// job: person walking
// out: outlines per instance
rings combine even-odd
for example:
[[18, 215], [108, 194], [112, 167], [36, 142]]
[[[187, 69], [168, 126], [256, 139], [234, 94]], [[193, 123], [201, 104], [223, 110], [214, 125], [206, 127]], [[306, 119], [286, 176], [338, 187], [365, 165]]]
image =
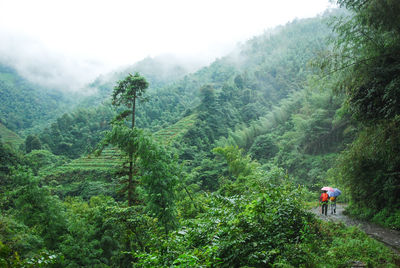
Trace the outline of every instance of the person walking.
[[327, 191], [323, 190], [321, 195], [319, 199], [320, 205], [322, 205], [321, 213], [326, 215], [324, 216], [327, 216], [328, 205], [329, 195], [328, 196]]
[[330, 200], [331, 214], [336, 214], [336, 197], [332, 196], [331, 195]]

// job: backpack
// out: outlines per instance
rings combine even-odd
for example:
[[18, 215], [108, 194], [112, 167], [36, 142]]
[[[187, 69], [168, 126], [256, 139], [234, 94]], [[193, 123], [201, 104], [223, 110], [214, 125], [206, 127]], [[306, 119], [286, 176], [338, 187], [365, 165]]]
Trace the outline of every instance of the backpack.
[[322, 193], [321, 196], [321, 202], [327, 202], [329, 197], [327, 193]]
[[332, 197], [334, 196], [330, 197], [330, 201], [333, 202], [335, 202], [336, 198], [337, 197]]

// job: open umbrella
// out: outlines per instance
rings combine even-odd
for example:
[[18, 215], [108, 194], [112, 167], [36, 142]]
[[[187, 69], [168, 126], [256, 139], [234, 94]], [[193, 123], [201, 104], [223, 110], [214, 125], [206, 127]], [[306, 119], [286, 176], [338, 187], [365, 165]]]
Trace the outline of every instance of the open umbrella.
[[339, 189], [335, 188], [333, 188], [333, 191], [328, 191], [328, 192], [329, 197], [336, 197], [340, 195], [341, 193], [341, 191]]
[[321, 190], [324, 191], [329, 191], [327, 192], [332, 191], [333, 193], [334, 189], [331, 187], [324, 186], [326, 187], [322, 187]]

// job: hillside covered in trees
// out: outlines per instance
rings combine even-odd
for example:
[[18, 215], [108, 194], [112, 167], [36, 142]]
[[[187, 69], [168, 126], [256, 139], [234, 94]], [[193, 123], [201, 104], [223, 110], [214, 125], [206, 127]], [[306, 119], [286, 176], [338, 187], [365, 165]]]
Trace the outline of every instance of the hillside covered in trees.
[[34, 128], [37, 132], [40, 128], [38, 125], [42, 126], [51, 120], [56, 118], [69, 110], [68, 107], [72, 104], [71, 99], [60, 92], [51, 89], [47, 90], [26, 80], [18, 74], [15, 70], [4, 63], [0, 63], [0, 91], [1, 95], [0, 116], [1, 123], [11, 130], [16, 131], [20, 131]]
[[348, 9], [332, 10], [314, 18], [297, 20], [268, 31], [245, 42], [234, 51], [202, 68], [171, 58], [147, 58], [131, 66], [100, 77], [87, 86], [92, 95], [68, 97], [31, 84], [6, 65], [0, 64], [1, 113], [0, 118], [0, 266], [11, 267], [347, 267], [358, 262], [374, 267], [396, 267], [397, 257], [383, 245], [356, 228], [349, 228], [340, 223], [322, 222], [309, 212], [310, 202], [316, 203], [321, 187], [328, 185], [342, 189], [348, 214], [393, 229], [400, 230], [400, 178], [398, 98], [400, 4], [390, 1], [339, 0], [337, 4]]

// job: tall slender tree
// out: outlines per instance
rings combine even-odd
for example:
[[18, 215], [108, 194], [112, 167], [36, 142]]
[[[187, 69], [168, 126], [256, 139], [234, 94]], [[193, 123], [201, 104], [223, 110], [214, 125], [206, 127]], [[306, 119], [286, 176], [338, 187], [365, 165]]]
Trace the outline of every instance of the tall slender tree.
[[[128, 183], [127, 187], [128, 199], [128, 206], [133, 206], [135, 201], [134, 194], [135, 190], [134, 177], [139, 174], [144, 191], [144, 201], [146, 201], [146, 209], [154, 216], [158, 218], [160, 223], [164, 227], [166, 234], [175, 226], [175, 218], [174, 199], [175, 197], [174, 188], [177, 182], [179, 170], [176, 160], [171, 153], [152, 139], [150, 135], [143, 130], [135, 127], [135, 116], [136, 100], [146, 100], [144, 95], [149, 83], [137, 73], [134, 75], [129, 74], [124, 80], [119, 81], [112, 94], [112, 102], [115, 107], [122, 106], [129, 108], [120, 113], [113, 122], [113, 126], [112, 130], [107, 132], [100, 145], [101, 148], [98, 153], [106, 146], [110, 144], [118, 147], [121, 151], [127, 155], [129, 160]], [[126, 120], [130, 121], [130, 127], [126, 125]]]
[[118, 82], [117, 86], [114, 89], [112, 95], [112, 104], [115, 106], [120, 106], [122, 105], [132, 109], [130, 110], [126, 110], [121, 113], [119, 118], [123, 119], [130, 114], [132, 115], [131, 120], [131, 128], [135, 128], [135, 116], [136, 100], [146, 100], [145, 95], [144, 97], [145, 91], [149, 85], [145, 78], [138, 73], [133, 74], [135, 75], [130, 74], [124, 79]]
[[[122, 121], [128, 118], [129, 115], [131, 115], [131, 129], [133, 130], [135, 127], [135, 118], [136, 100], [146, 100], [144, 94], [149, 85], [145, 78], [138, 73], [133, 74], [135, 75], [130, 74], [124, 79], [118, 82], [117, 86], [114, 89], [112, 95], [112, 104], [117, 107], [122, 106], [129, 108], [120, 113], [118, 117], [117, 116], [118, 121]], [[134, 147], [132, 150], [128, 150], [129, 165], [128, 178], [128, 204], [129, 206], [133, 205], [134, 184], [133, 179], [134, 174], [135, 170], [135, 160], [134, 156], [135, 152]]]

